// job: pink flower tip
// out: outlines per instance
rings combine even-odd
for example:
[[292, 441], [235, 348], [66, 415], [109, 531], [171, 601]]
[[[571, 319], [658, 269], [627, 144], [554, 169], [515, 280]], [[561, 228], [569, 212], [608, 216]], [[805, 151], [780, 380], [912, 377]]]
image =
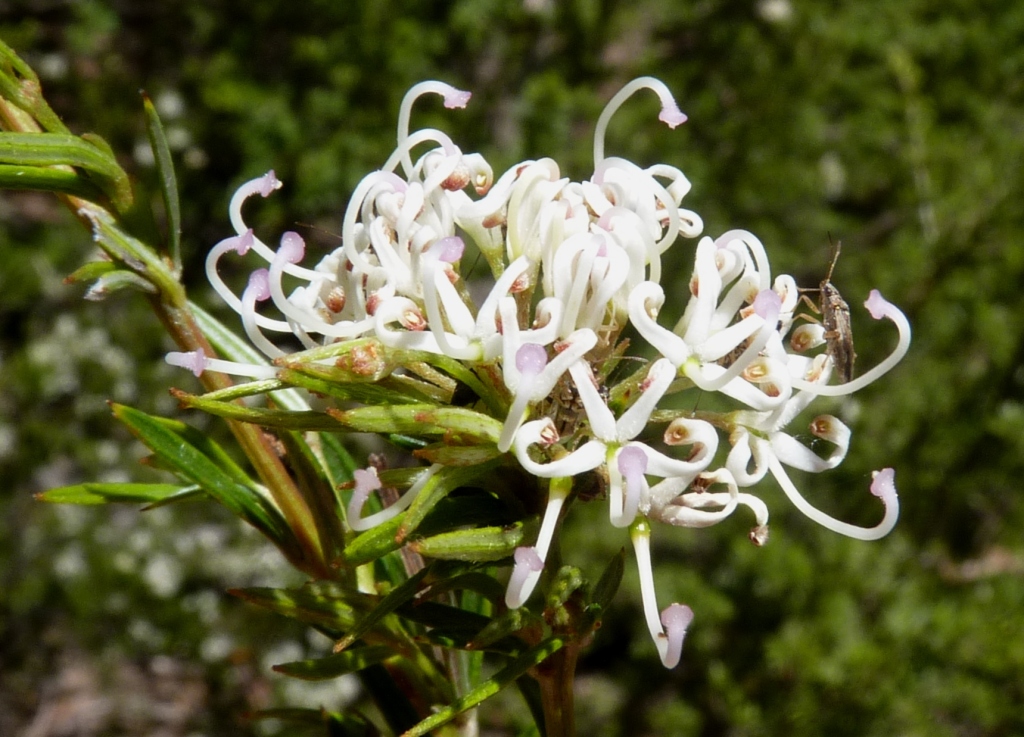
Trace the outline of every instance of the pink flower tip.
[[430, 248], [430, 253], [434, 254], [440, 261], [448, 263], [454, 263], [458, 261], [462, 258], [465, 248], [465, 244], [462, 238], [458, 236], [447, 236], [436, 241]]
[[444, 94], [444, 105], [447, 109], [460, 108], [465, 108], [473, 94], [469, 91], [464, 91], [450, 86], [449, 91]]
[[648, 457], [641, 448], [634, 446], [627, 446], [618, 453], [617, 460], [619, 472], [627, 479], [631, 479], [646, 473], [648, 462]]
[[376, 468], [371, 467], [364, 469], [356, 469], [353, 474], [355, 485], [355, 492], [360, 495], [367, 496], [373, 491], [382, 487]]
[[280, 188], [283, 184], [277, 178], [274, 170], [270, 170], [261, 178], [259, 191], [262, 197], [266, 198], [274, 191]]
[[781, 309], [781, 298], [773, 289], [765, 289], [758, 293], [753, 302], [753, 308], [755, 313], [766, 320], [777, 319], [779, 313]]
[[674, 668], [679, 662], [686, 632], [694, 616], [690, 607], [679, 604], [672, 604], [661, 613], [661, 622], [665, 630], [665, 636], [668, 640], [667, 647], [661, 656], [665, 668]]
[[165, 357], [165, 361], [170, 365], [188, 369], [198, 378], [205, 371], [208, 361], [208, 359], [202, 351], [198, 349], [190, 352], [170, 352]]
[[687, 116], [679, 110], [678, 106], [673, 102], [664, 104], [659, 115], [659, 120], [663, 122], [673, 129], [687, 120]]
[[280, 246], [277, 252], [277, 256], [292, 264], [300, 262], [304, 257], [305, 244], [303, 239], [297, 232], [289, 231], [282, 235]]
[[662, 624], [668, 632], [675, 630], [685, 631], [693, 620], [694, 614], [690, 607], [682, 604], [674, 603], [667, 607], [661, 614], [661, 620]]
[[864, 304], [874, 319], [878, 320], [891, 314], [893, 308], [892, 304], [885, 300], [877, 289], [873, 289], [870, 293], [868, 298]]
[[544, 368], [548, 363], [547, 351], [542, 345], [528, 343], [521, 346], [516, 353], [516, 367], [523, 376], [537, 376]]
[[890, 468], [883, 468], [885, 469], [873, 472], [873, 479], [870, 488], [871, 493], [881, 499], [884, 503], [888, 503], [892, 500], [896, 500], [897, 494], [894, 479], [894, 469]]
[[529, 547], [524, 546], [516, 548], [514, 555], [514, 559], [517, 567], [524, 567], [528, 570], [534, 572], [538, 572], [542, 570], [544, 566], [543, 560], [540, 557], [535, 547]]
[[267, 269], [258, 269], [251, 273], [246, 290], [247, 293], [251, 290], [256, 301], [263, 301], [270, 298], [269, 273]]

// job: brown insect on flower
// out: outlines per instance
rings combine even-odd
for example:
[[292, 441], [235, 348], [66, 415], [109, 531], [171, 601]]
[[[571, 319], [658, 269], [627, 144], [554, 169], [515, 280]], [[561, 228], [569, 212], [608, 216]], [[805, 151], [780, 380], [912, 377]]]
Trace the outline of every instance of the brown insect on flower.
[[[853, 339], [849, 307], [837, 288], [831, 282], [832, 275], [841, 250], [841, 242], [837, 241], [832, 247], [832, 257], [827, 275], [821, 282], [817, 290], [809, 289], [803, 291], [819, 291], [819, 305], [815, 305], [805, 295], [803, 299], [818, 313], [822, 316], [821, 322], [825, 330], [826, 354], [831, 357], [836, 372], [841, 382], [846, 383], [852, 380], [856, 356]], [[806, 319], [814, 319], [805, 315]]]

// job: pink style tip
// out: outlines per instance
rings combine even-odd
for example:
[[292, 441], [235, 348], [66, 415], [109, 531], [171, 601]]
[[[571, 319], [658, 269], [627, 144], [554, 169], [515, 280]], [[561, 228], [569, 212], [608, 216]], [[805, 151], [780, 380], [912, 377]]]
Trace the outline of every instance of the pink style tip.
[[517, 566], [521, 566], [532, 572], [538, 572], [543, 569], [544, 564], [535, 547], [524, 547], [517, 547], [514, 553], [514, 559]]
[[281, 187], [282, 183], [277, 178], [274, 170], [270, 170], [261, 178], [259, 191], [262, 197], [266, 198], [273, 192]]
[[259, 269], [252, 272], [249, 279], [246, 291], [252, 290], [256, 301], [263, 301], [270, 298], [269, 273], [267, 269]]
[[301, 261], [304, 257], [305, 246], [303, 238], [297, 233], [289, 230], [282, 235], [280, 246], [277, 253], [281, 258], [285, 259], [288, 263], [295, 264]]
[[462, 258], [465, 248], [465, 244], [462, 238], [458, 236], [448, 236], [439, 239], [432, 245], [430, 251], [435, 254], [440, 261], [448, 263], [454, 263], [458, 261]]
[[667, 607], [661, 614], [661, 621], [663, 626], [669, 631], [685, 631], [691, 623], [694, 617], [692, 609], [688, 606], [682, 604], [674, 603]]
[[877, 320], [881, 319], [891, 313], [892, 304], [885, 300], [877, 289], [872, 289], [864, 304], [873, 318]]
[[648, 462], [647, 455], [639, 447], [633, 446], [627, 446], [620, 451], [617, 458], [619, 472], [629, 480], [635, 477], [646, 473]]
[[880, 498], [884, 502], [896, 498], [897, 494], [894, 479], [894, 469], [890, 468], [885, 468], [881, 470], [873, 472], [873, 479], [870, 488], [871, 493]]
[[452, 87], [444, 96], [444, 105], [446, 109], [462, 108], [466, 107], [472, 95], [471, 91], [465, 91]]
[[659, 115], [659, 120], [663, 122], [673, 129], [679, 125], [687, 121], [688, 117], [674, 105], [664, 105]]
[[168, 364], [190, 370], [198, 379], [205, 370], [208, 362], [208, 359], [202, 351], [198, 350], [187, 352], [171, 352], [166, 355], [165, 360]]
[[523, 376], [535, 376], [543, 370], [548, 361], [546, 349], [540, 345], [527, 343], [521, 346], [516, 353], [516, 367]]
[[754, 313], [767, 320], [772, 316], [777, 317], [781, 309], [781, 298], [773, 289], [765, 289], [758, 293], [754, 300], [753, 305]]
[[374, 491], [381, 488], [382, 485], [375, 468], [370, 467], [366, 469], [357, 469], [353, 472], [353, 476], [355, 484], [355, 492], [365, 496]]

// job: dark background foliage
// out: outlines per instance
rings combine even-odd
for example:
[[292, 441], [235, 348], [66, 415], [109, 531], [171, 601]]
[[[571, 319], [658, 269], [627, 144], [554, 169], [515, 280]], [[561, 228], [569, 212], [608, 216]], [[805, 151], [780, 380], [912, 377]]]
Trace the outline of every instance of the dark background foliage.
[[[704, 217], [708, 234], [745, 227], [764, 240], [776, 269], [814, 286], [827, 269], [829, 234], [845, 246], [833, 280], [852, 304], [860, 365], [870, 365], [889, 350], [892, 330], [869, 320], [859, 304], [873, 286], [904, 308], [915, 327], [914, 345], [900, 368], [853, 399], [827, 406], [855, 431], [850, 456], [838, 471], [798, 481], [808, 497], [842, 517], [870, 525], [877, 510], [866, 494], [871, 468], [895, 466], [904, 514], [895, 533], [878, 544], [842, 540], [802, 518], [770, 487], [773, 539], [763, 550], [750, 547], [741, 518], [707, 531], [656, 529], [655, 559], [660, 598], [688, 602], [697, 613], [680, 668], [664, 673], [644, 631], [632, 576], [580, 667], [580, 727], [592, 735], [1024, 735], [1024, 569], [1023, 301], [1024, 5], [1008, 0], [818, 2], [814, 0], [637, 0], [285, 1], [0, 0], [0, 35], [40, 71], [49, 100], [73, 130], [104, 135], [136, 180], [139, 205], [130, 217], [137, 231], [157, 240], [161, 214], [145, 149], [139, 87], [156, 99], [178, 159], [187, 273], [194, 295], [211, 306], [201, 268], [206, 249], [227, 233], [226, 203], [236, 185], [273, 167], [287, 186], [252, 210], [261, 228], [301, 230], [318, 248], [333, 248], [348, 192], [391, 152], [398, 102], [411, 83], [434, 76], [475, 92], [464, 112], [426, 100], [415, 112], [417, 124], [443, 127], [465, 151], [480, 150], [500, 172], [521, 159], [552, 156], [576, 179], [590, 174], [592, 125], [607, 98], [631, 77], [652, 73], [667, 82], [691, 120], [675, 132], [657, 124], [654, 97], [632, 100], [613, 121], [608, 149], [643, 164], [661, 161], [682, 167], [695, 186], [686, 203]], [[296, 702], [336, 707], [351, 696], [343, 683], [330, 689], [286, 688], [265, 667], [325, 645], [227, 598], [226, 586], [287, 582], [287, 572], [253, 535], [209, 505], [151, 512], [47, 508], [32, 501], [31, 492], [83, 479], [140, 479], [139, 451], [108, 417], [107, 398], [155, 411], [174, 411], [165, 387], [190, 381], [162, 364], [165, 341], [141, 301], [124, 295], [93, 305], [60, 279], [91, 255], [90, 239], [51, 197], [5, 193], [0, 198], [0, 733], [33, 735], [239, 734], [269, 729], [236, 722], [244, 710]], [[574, 509], [563, 538], [562, 557], [592, 575], [628, 540], [610, 530], [597, 504]], [[484, 710], [485, 727], [506, 735], [523, 707], [512, 696]], [[681, 244], [667, 272], [684, 295], [693, 249]]]

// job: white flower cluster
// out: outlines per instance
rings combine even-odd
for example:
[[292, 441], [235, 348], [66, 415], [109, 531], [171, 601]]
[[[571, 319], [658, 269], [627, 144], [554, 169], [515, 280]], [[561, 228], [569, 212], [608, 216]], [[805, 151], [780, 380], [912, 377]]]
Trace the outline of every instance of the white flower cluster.
[[[443, 95], [447, 107], [464, 107], [470, 95], [438, 82], [425, 82], [409, 90], [400, 112], [397, 148], [381, 170], [368, 175], [356, 189], [343, 219], [342, 245], [311, 269], [300, 266], [305, 246], [299, 234], [285, 232], [276, 251], [259, 240], [242, 220], [242, 201], [258, 193], [265, 197], [281, 186], [272, 172], [239, 188], [229, 209], [236, 235], [214, 246], [207, 260], [209, 279], [228, 305], [238, 312], [250, 341], [272, 360], [285, 354], [267, 335], [286, 332], [308, 347], [370, 335], [389, 347], [439, 353], [472, 366], [497, 366], [511, 401], [497, 448], [513, 452], [525, 471], [551, 481], [548, 504], [535, 545], [517, 550], [505, 601], [510, 608], [524, 604], [539, 579], [570, 484], [555, 482], [594, 470], [607, 480], [610, 524], [630, 530], [639, 566], [647, 622], [664, 664], [672, 668], [679, 660], [685, 630], [693, 616], [690, 608], [674, 603], [658, 616], [649, 553], [650, 519], [684, 527], [705, 527], [722, 521], [741, 505], [751, 509], [757, 522], [750, 539], [762, 545], [767, 537], [768, 508], [748, 490], [770, 472], [800, 511], [832, 530], [865, 540], [884, 536], [896, 522], [898, 506], [891, 468], [877, 473], [870, 490], [884, 502], [884, 519], [871, 529], [839, 522], [810, 505], [791, 482], [785, 466], [816, 473], [837, 466], [846, 455], [851, 431], [835, 417], [823, 415], [811, 422], [811, 434], [831, 444], [832, 452], [823, 458], [784, 430], [816, 397], [849, 394], [887, 372], [909, 347], [910, 328], [903, 314], [874, 291], [866, 304], [873, 318], [889, 318], [899, 329], [899, 345], [883, 363], [848, 383], [828, 384], [834, 364], [828, 351], [808, 352], [832, 339], [820, 325], [794, 325], [800, 295], [792, 276], [772, 276], [763, 244], [749, 232], [737, 230], [698, 241], [688, 306], [671, 329], [656, 321], [666, 295], [661, 286], [661, 255], [680, 238], [701, 235], [702, 219], [680, 205], [691, 185], [681, 171], [665, 164], [642, 168], [624, 159], [604, 156], [604, 131], [615, 110], [638, 89], [652, 89], [662, 100], [661, 120], [673, 128], [685, 120], [664, 83], [640, 77], [614, 97], [600, 117], [595, 135], [595, 170], [588, 182], [569, 181], [551, 158], [519, 163], [496, 180], [480, 154], [465, 154], [440, 130], [407, 131], [413, 101], [425, 92]], [[617, 417], [597, 380], [627, 322], [659, 353]], [[742, 408], [707, 419], [680, 417], [670, 423], [662, 438], [667, 451], [682, 445], [683, 452], [668, 454], [639, 439], [663, 396], [681, 383], [728, 396]], [[459, 274], [467, 236], [488, 262], [495, 282], [481, 305], [473, 305]], [[242, 255], [252, 248], [268, 265], [254, 272], [240, 298], [218, 276], [218, 263], [230, 250]], [[215, 370], [260, 377], [273, 376], [274, 367], [248, 367], [193, 354], [176, 353], [167, 361], [196, 371]], [[362, 530], [398, 513], [424, 483], [417, 483], [392, 509], [360, 520], [360, 506], [379, 483], [368, 473], [359, 479], [353, 516]], [[556, 397], [569, 389], [580, 420], [560, 429]], [[721, 430], [730, 446], [722, 466], [713, 470]], [[269, 299], [279, 316], [266, 317], [256, 307]], [[411, 151], [424, 143], [433, 146], [413, 164]], [[284, 275], [303, 284], [285, 294]]]

